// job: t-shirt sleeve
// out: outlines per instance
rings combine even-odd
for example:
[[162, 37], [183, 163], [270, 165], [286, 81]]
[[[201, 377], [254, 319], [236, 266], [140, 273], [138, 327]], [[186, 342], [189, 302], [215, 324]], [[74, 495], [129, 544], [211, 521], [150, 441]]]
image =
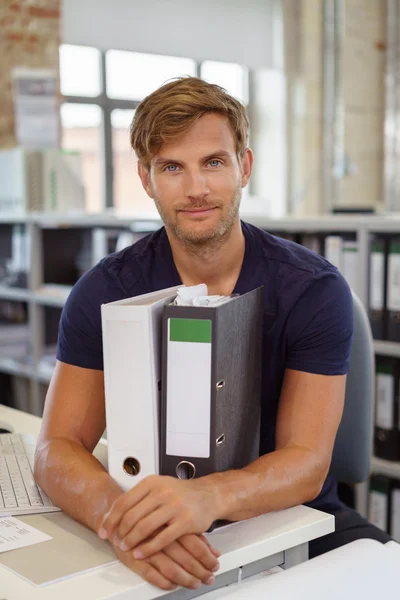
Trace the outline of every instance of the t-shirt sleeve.
[[318, 374], [331, 375], [347, 374], [349, 369], [351, 347], [353, 332], [353, 303], [350, 289], [346, 281], [338, 271], [330, 270], [315, 279], [295, 304], [288, 318], [287, 327], [287, 358], [285, 366], [292, 369]]
[[103, 369], [102, 337], [101, 320], [101, 304], [106, 301], [105, 296], [105, 288], [101, 266], [99, 265], [82, 276], [73, 288], [64, 305], [59, 325], [57, 351], [56, 355], [58, 360], [79, 367], [101, 370]]

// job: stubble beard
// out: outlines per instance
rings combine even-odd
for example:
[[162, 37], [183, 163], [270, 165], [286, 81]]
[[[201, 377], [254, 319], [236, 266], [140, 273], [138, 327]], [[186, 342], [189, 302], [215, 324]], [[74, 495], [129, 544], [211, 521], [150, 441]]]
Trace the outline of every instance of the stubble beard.
[[[194, 228], [181, 228], [178, 222], [178, 218], [175, 217], [176, 213], [170, 216], [165, 212], [157, 198], [153, 196], [156, 207], [167, 230], [171, 233], [189, 250], [198, 252], [206, 248], [210, 250], [221, 245], [223, 241], [229, 234], [237, 217], [239, 211], [242, 194], [242, 186], [239, 184], [236, 189], [233, 197], [231, 201], [227, 215], [221, 215], [220, 219], [212, 229], [202, 231], [198, 231]], [[200, 208], [201, 206], [193, 204], [193, 208]]]

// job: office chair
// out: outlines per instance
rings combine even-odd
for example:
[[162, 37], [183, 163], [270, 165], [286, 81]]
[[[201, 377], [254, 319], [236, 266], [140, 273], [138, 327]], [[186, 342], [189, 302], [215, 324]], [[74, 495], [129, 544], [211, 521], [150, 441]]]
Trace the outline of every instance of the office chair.
[[335, 442], [330, 472], [341, 482], [354, 484], [365, 481], [369, 475], [373, 428], [375, 371], [375, 363], [372, 334], [367, 314], [363, 305], [356, 294], [352, 291], [354, 316], [354, 335], [350, 358], [350, 367], [347, 379], [345, 397], [344, 411]]

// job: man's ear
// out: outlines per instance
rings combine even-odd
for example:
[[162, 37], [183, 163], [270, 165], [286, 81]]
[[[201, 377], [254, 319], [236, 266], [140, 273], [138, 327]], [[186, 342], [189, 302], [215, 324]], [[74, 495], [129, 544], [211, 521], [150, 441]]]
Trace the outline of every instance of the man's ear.
[[138, 166], [138, 174], [141, 180], [143, 187], [150, 198], [154, 198], [153, 197], [150, 180], [150, 170], [148, 169], [143, 165], [139, 162], [137, 166]]
[[241, 161], [242, 173], [242, 179], [241, 183], [243, 188], [246, 186], [250, 178], [252, 170], [254, 159], [253, 153], [250, 148], [246, 148]]

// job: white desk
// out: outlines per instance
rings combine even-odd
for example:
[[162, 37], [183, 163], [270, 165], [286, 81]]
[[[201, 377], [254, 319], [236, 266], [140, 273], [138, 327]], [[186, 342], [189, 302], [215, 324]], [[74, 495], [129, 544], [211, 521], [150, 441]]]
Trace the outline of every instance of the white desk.
[[[198, 590], [179, 589], [173, 592], [165, 592], [145, 582], [121, 563], [100, 568], [45, 587], [36, 587], [0, 565], [0, 597], [9, 600], [69, 600], [83, 597], [87, 600], [104, 600], [110, 598], [114, 600], [151, 600], [169, 593], [169, 600], [187, 600], [238, 580], [239, 568], [244, 579], [255, 572], [281, 564], [285, 567], [292, 566], [308, 558], [308, 541], [334, 531], [334, 517], [304, 506], [299, 506], [287, 510], [267, 514], [252, 520], [235, 524], [228, 528], [209, 534], [213, 544], [223, 553], [219, 560], [220, 568], [214, 586], [210, 587], [204, 586]], [[3, 422], [12, 426], [16, 433], [39, 433], [41, 419], [0, 405], [0, 428]], [[100, 460], [104, 460], [105, 448], [104, 444], [99, 444], [94, 453]], [[27, 523], [33, 517], [24, 517]]]
[[371, 539], [359, 539], [297, 566], [272, 576], [262, 576], [256, 580], [243, 582], [211, 593], [206, 600], [224, 599], [222, 600], [322, 600], [354, 599], [373, 600], [380, 598], [398, 597], [398, 573], [400, 565], [400, 545], [395, 542], [382, 543]]

